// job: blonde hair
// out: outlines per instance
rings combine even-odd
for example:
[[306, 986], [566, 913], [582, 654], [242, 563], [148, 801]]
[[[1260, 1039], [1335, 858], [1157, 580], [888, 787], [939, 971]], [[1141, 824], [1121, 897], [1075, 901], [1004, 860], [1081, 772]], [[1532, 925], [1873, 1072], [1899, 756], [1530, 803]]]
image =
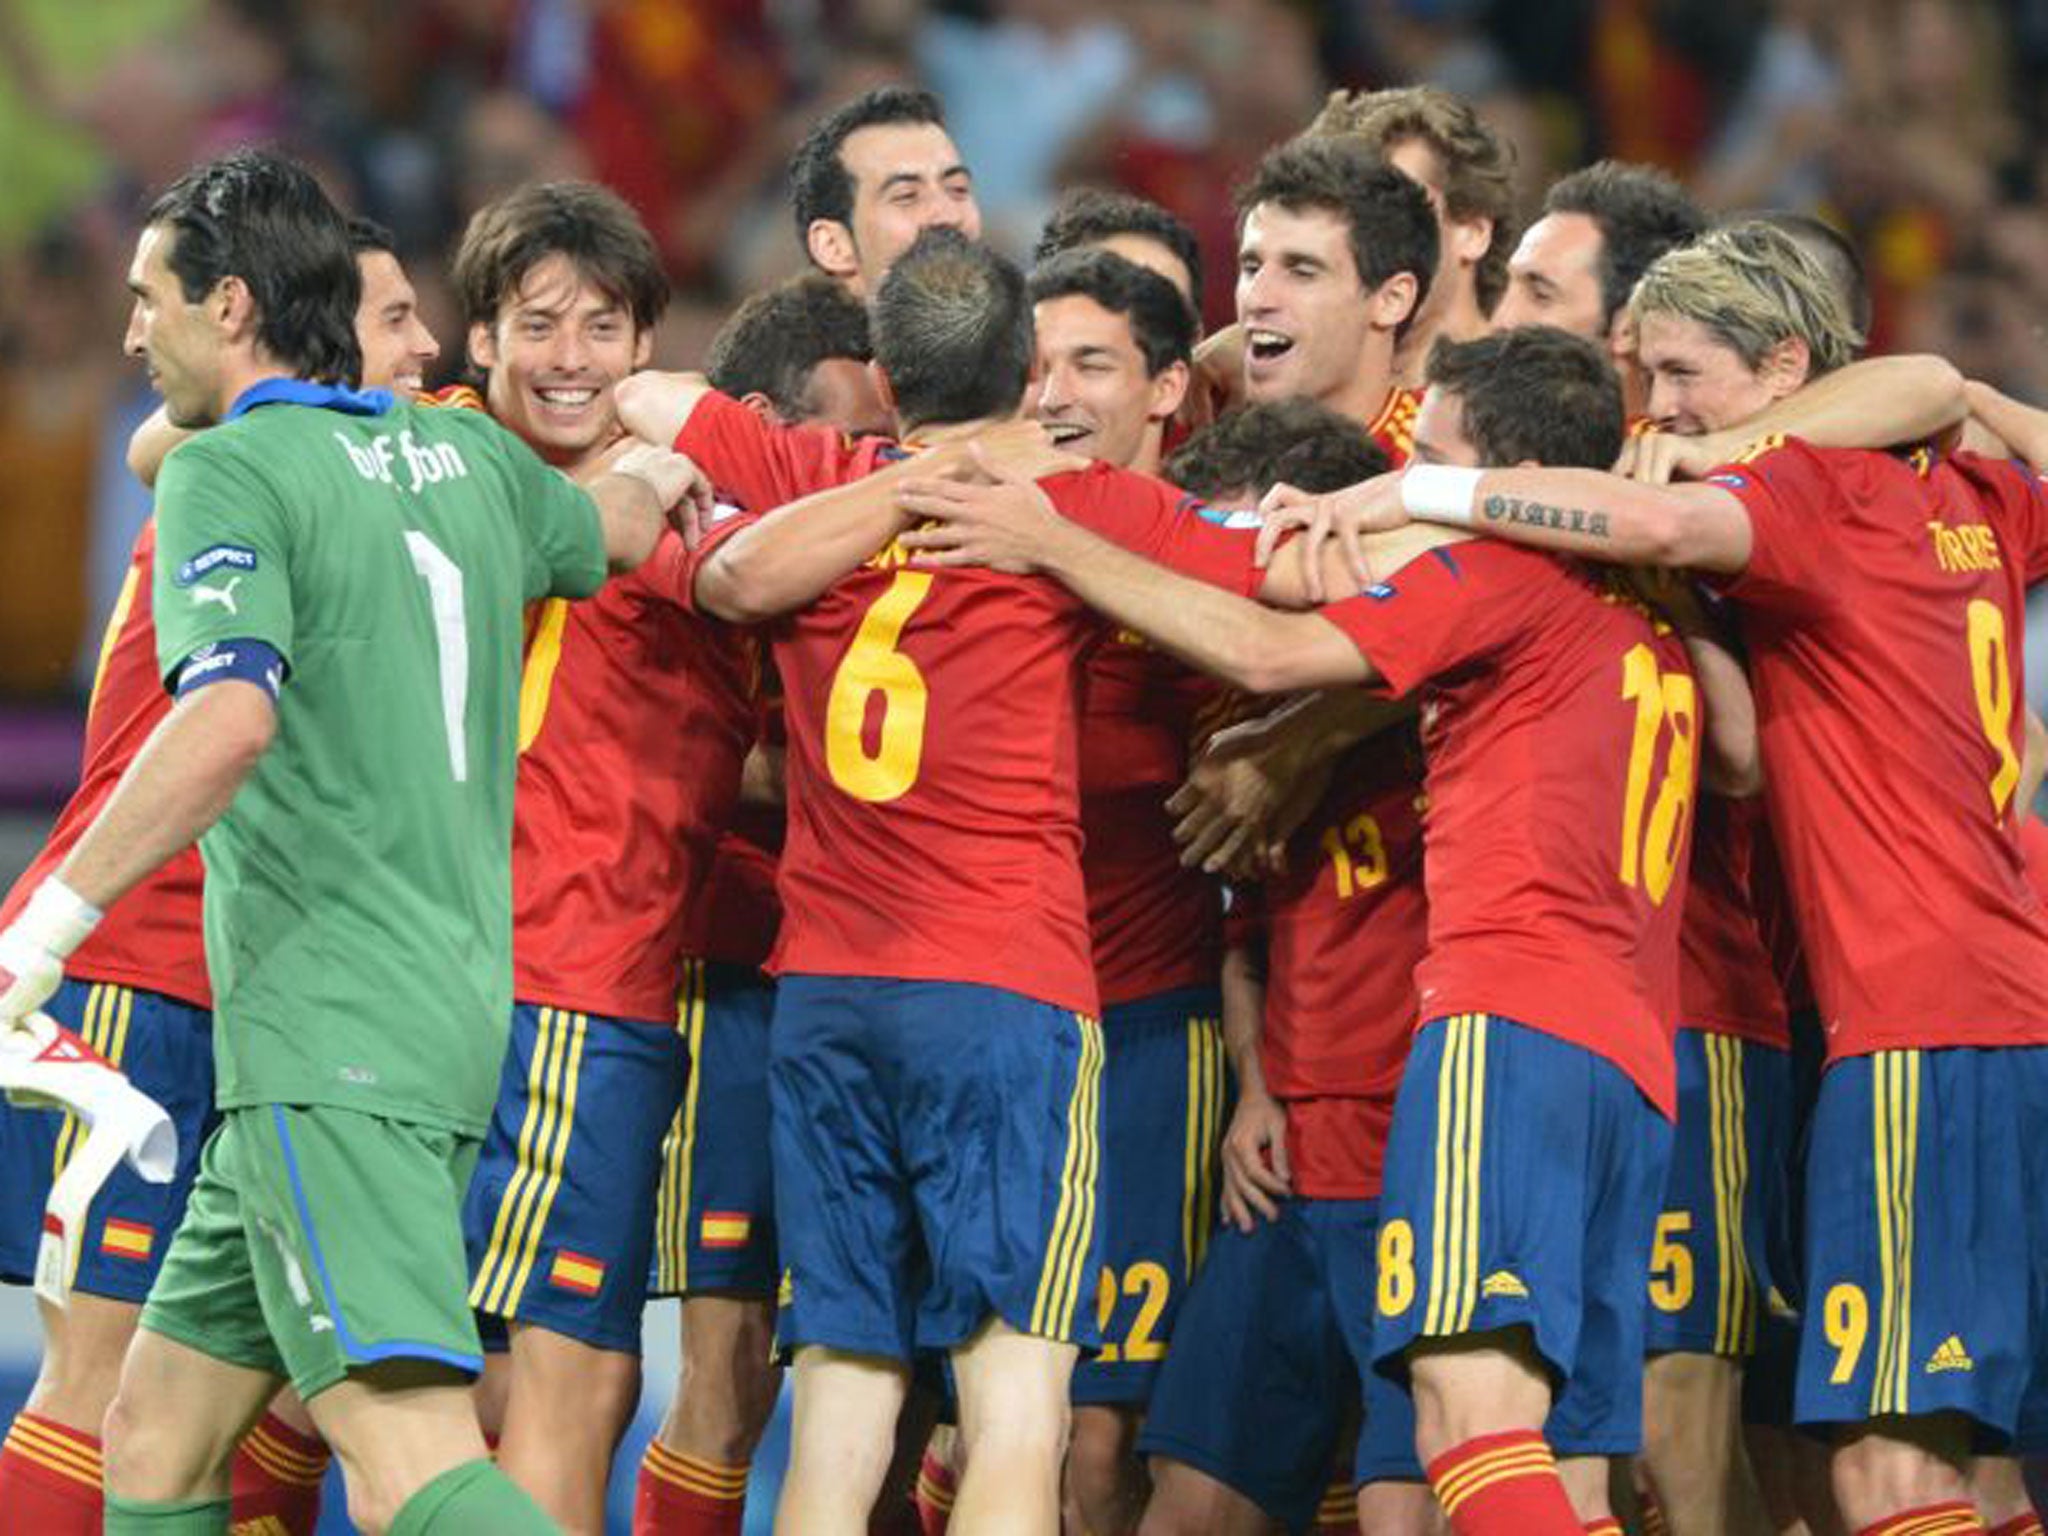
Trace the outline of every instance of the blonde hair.
[[1629, 311], [1638, 323], [1647, 314], [1668, 314], [1697, 322], [1736, 353], [1752, 371], [1759, 369], [1770, 350], [1790, 338], [1806, 343], [1812, 373], [1817, 376], [1846, 364], [1858, 354], [1864, 342], [1837, 288], [1820, 265], [1795, 239], [1768, 223], [1751, 220], [1710, 231], [1691, 244], [1666, 253], [1647, 269], [1630, 298]]

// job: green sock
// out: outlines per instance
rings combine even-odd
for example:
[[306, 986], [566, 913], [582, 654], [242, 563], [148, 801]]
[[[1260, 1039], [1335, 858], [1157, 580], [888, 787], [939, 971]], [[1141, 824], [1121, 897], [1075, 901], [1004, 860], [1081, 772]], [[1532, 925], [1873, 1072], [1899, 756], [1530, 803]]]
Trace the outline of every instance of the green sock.
[[156, 1502], [125, 1499], [107, 1493], [104, 1499], [103, 1531], [110, 1536], [222, 1536], [229, 1530], [230, 1502], [227, 1498]]
[[436, 1477], [403, 1505], [389, 1528], [388, 1536], [465, 1536], [477, 1532], [490, 1532], [494, 1536], [559, 1536], [560, 1528], [490, 1460], [479, 1459], [456, 1466]]

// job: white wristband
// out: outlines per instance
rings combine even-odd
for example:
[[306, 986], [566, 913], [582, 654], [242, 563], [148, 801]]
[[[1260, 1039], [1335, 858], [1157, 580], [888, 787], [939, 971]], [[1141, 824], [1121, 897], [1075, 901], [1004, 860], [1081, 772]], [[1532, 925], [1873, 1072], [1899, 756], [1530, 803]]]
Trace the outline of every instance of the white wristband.
[[1412, 519], [1447, 525], [1470, 526], [1475, 522], [1478, 483], [1484, 471], [1476, 468], [1429, 464], [1411, 464], [1402, 474], [1400, 488], [1403, 508]]
[[38, 945], [60, 960], [68, 958], [101, 921], [102, 912], [79, 896], [55, 876], [51, 874], [38, 885], [13, 925], [15, 933]]

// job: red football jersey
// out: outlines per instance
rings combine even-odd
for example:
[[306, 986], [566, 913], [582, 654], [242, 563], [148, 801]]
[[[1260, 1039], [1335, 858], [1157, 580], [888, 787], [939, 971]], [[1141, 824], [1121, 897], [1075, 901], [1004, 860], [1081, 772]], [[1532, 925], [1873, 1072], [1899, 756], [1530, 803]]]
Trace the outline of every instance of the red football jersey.
[[685, 912], [708, 877], [713, 851], [737, 800], [740, 770], [755, 731], [754, 666], [744, 635], [695, 614], [683, 597], [687, 551], [672, 533], [638, 571], [615, 577], [584, 602], [547, 599], [531, 610], [520, 705], [520, 750], [513, 838], [514, 990], [520, 1001], [672, 1026], [685, 957]]
[[1391, 470], [1404, 467], [1412, 455], [1415, 422], [1422, 398], [1422, 391], [1395, 386], [1390, 391], [1367, 431], [1388, 455]]
[[1367, 593], [1321, 610], [1372, 660], [1390, 696], [1422, 688], [1429, 805], [1426, 838], [1429, 950], [1417, 974], [1421, 1021], [1469, 1011], [1496, 1014], [1568, 1040], [1615, 1062], [1668, 1117], [1674, 1110], [1678, 943], [1697, 762], [1698, 701], [1683, 644], [1607, 575], [1524, 548], [1481, 540], [1431, 550]]
[[1761, 800], [1734, 800], [1704, 793], [1696, 805], [1693, 850], [1681, 929], [1680, 1022], [1686, 1028], [1737, 1036], [1775, 1048], [1788, 1048], [1790, 1041], [1784, 997], [1750, 897], [1753, 848], [1764, 832]]
[[[155, 552], [154, 519], [142, 527], [103, 639], [87, 719], [80, 784], [60, 814], [43, 848], [0, 906], [0, 927], [13, 920], [39, 882], [56, 869], [101, 811], [125, 770], [173, 705], [157, 666], [151, 589]], [[70, 977], [158, 992], [202, 1008], [212, 1007], [202, 931], [202, 861], [195, 846], [178, 853], [116, 903], [64, 968]]]
[[[689, 920], [687, 942], [690, 952], [710, 961], [761, 969], [767, 964], [781, 923], [781, 906], [774, 887], [785, 836], [785, 814], [782, 805], [755, 805], [742, 800], [735, 808], [727, 831], [719, 838], [710, 877]], [[758, 736], [761, 743], [782, 751], [786, 746], [781, 698], [763, 695], [760, 706]]]
[[2038, 899], [2048, 905], [2048, 823], [2029, 813], [2021, 820], [2018, 831], [2027, 878]]
[[1185, 778], [1189, 746], [1198, 733], [1197, 719], [1217, 687], [1128, 631], [1120, 631], [1090, 653], [1084, 677], [1079, 744], [1080, 813], [1084, 837], [1082, 868], [1097, 981], [1104, 1007], [1186, 986], [1216, 982], [1221, 891], [1212, 877], [1182, 867], [1165, 801]]
[[1394, 1101], [1417, 1021], [1415, 970], [1426, 950], [1427, 912], [1423, 883], [1423, 759], [1413, 729], [1399, 728], [1361, 742], [1340, 759], [1324, 799], [1289, 844], [1286, 871], [1265, 883], [1257, 898], [1264, 910], [1268, 963], [1260, 1060], [1270, 1093], [1287, 1104], [1288, 1154], [1296, 1193], [1310, 1198], [1377, 1198]]
[[[779, 971], [984, 983], [1092, 1015], [1098, 1001], [1080, 876], [1076, 741], [1082, 653], [1102, 633], [1098, 622], [1057, 582], [978, 570], [920, 570], [893, 544], [833, 585], [816, 603], [772, 626], [787, 715], [789, 830], [778, 885], [786, 915], [771, 967]], [[740, 405], [714, 393], [699, 403], [676, 441], [742, 509], [755, 513], [862, 476], [899, 449], [880, 439], [849, 440], [825, 428], [770, 428]], [[1161, 482], [1098, 465], [1043, 482], [1065, 515], [1148, 556], [1249, 594], [1258, 584], [1248, 531], [1223, 528], [1198, 504]], [[746, 520], [729, 516], [698, 553], [700, 560]]]
[[2048, 1043], [2048, 917], [2026, 881], [2011, 804], [2021, 769], [2024, 695], [2020, 680], [2024, 585], [2048, 569], [2048, 499], [2031, 473], [1969, 454], [1896, 456], [1766, 440], [1744, 461], [1709, 477], [1742, 501], [1754, 529], [1748, 565], [1725, 585], [1741, 607], [1757, 707], [1771, 823], [1798, 919], [1831, 1059], [1888, 1049]]

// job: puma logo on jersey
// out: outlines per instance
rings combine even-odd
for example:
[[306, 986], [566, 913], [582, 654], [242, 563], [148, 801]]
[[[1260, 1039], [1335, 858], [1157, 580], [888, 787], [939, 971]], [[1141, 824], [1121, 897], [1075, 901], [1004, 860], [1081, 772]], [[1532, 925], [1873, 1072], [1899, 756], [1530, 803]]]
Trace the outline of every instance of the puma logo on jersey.
[[1926, 1373], [1931, 1374], [1952, 1371], [1972, 1371], [1975, 1365], [1957, 1335], [1951, 1334], [1937, 1347], [1925, 1366]]
[[238, 607], [233, 593], [243, 578], [238, 575], [229, 579], [224, 586], [216, 587], [201, 584], [190, 588], [190, 596], [194, 606], [201, 606], [210, 602], [219, 604], [231, 615], [238, 616]]
[[1526, 1284], [1511, 1271], [1499, 1270], [1485, 1277], [1481, 1285], [1481, 1296], [1487, 1298], [1500, 1297], [1518, 1299], [1528, 1299], [1529, 1293]]

